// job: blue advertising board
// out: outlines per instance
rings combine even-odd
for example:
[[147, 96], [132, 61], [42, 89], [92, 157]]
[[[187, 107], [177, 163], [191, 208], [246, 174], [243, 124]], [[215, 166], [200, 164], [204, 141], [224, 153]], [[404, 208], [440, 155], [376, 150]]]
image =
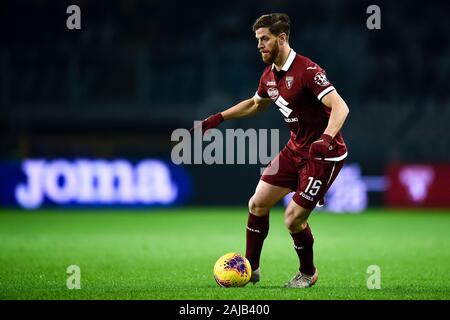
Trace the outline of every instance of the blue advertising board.
[[28, 209], [35, 209], [45, 206], [166, 206], [185, 203], [191, 192], [191, 184], [188, 174], [182, 167], [157, 159], [144, 159], [134, 162], [124, 159], [25, 159], [21, 162], [0, 162], [0, 205], [5, 206], [18, 206]]

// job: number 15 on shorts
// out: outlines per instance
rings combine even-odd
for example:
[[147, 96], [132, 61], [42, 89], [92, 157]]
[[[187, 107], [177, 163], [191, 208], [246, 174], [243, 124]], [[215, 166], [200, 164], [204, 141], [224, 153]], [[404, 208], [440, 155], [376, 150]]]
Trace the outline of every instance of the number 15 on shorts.
[[312, 196], [316, 196], [318, 193], [323, 182], [318, 179], [314, 179], [314, 177], [308, 177], [309, 182], [305, 190], [305, 193], [310, 195]]

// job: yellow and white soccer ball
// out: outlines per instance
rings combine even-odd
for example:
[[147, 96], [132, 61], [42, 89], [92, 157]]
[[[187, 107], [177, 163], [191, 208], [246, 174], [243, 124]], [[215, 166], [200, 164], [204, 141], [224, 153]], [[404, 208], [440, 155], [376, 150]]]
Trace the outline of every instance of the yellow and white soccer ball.
[[242, 287], [246, 285], [249, 281], [252, 273], [251, 266], [248, 260], [243, 256], [237, 253], [227, 253], [218, 259], [214, 267], [214, 276], [215, 280], [219, 286], [224, 287]]

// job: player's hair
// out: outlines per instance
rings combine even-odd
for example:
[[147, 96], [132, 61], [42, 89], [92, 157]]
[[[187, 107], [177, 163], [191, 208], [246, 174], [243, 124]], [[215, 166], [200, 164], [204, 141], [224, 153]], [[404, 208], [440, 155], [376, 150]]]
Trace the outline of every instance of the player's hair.
[[256, 20], [252, 28], [254, 32], [260, 28], [268, 28], [271, 33], [277, 36], [282, 33], [284, 33], [287, 35], [287, 39], [289, 39], [290, 25], [290, 19], [288, 15], [284, 13], [272, 13], [263, 15]]

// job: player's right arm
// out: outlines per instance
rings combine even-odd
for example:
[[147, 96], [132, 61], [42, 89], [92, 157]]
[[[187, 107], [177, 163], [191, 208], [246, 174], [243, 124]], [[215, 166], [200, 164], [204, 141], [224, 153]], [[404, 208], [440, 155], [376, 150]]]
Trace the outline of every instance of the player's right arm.
[[[264, 75], [271, 69], [267, 68], [263, 75], [260, 79], [257, 91], [253, 97], [242, 101], [231, 107], [221, 112], [219, 112], [203, 120], [201, 124], [202, 132], [204, 132], [209, 129], [217, 127], [220, 123], [226, 120], [234, 119], [239, 118], [248, 117], [253, 115], [264, 110], [272, 101], [268, 95], [267, 88], [264, 84]], [[191, 128], [191, 133], [195, 128], [195, 127]]]
[[[244, 100], [224, 111], [215, 114], [202, 121], [201, 125], [202, 127], [202, 133], [209, 129], [217, 127], [222, 121], [233, 119], [251, 116], [265, 109], [271, 103], [271, 99], [263, 98], [256, 95], [252, 98]], [[195, 127], [191, 128], [191, 133], [195, 128]]]
[[266, 109], [269, 104], [271, 103], [271, 99], [264, 99], [260, 98], [255, 95], [254, 97], [242, 101], [230, 108], [222, 112], [221, 113], [224, 119], [227, 120], [245, 117], [251, 116]]

